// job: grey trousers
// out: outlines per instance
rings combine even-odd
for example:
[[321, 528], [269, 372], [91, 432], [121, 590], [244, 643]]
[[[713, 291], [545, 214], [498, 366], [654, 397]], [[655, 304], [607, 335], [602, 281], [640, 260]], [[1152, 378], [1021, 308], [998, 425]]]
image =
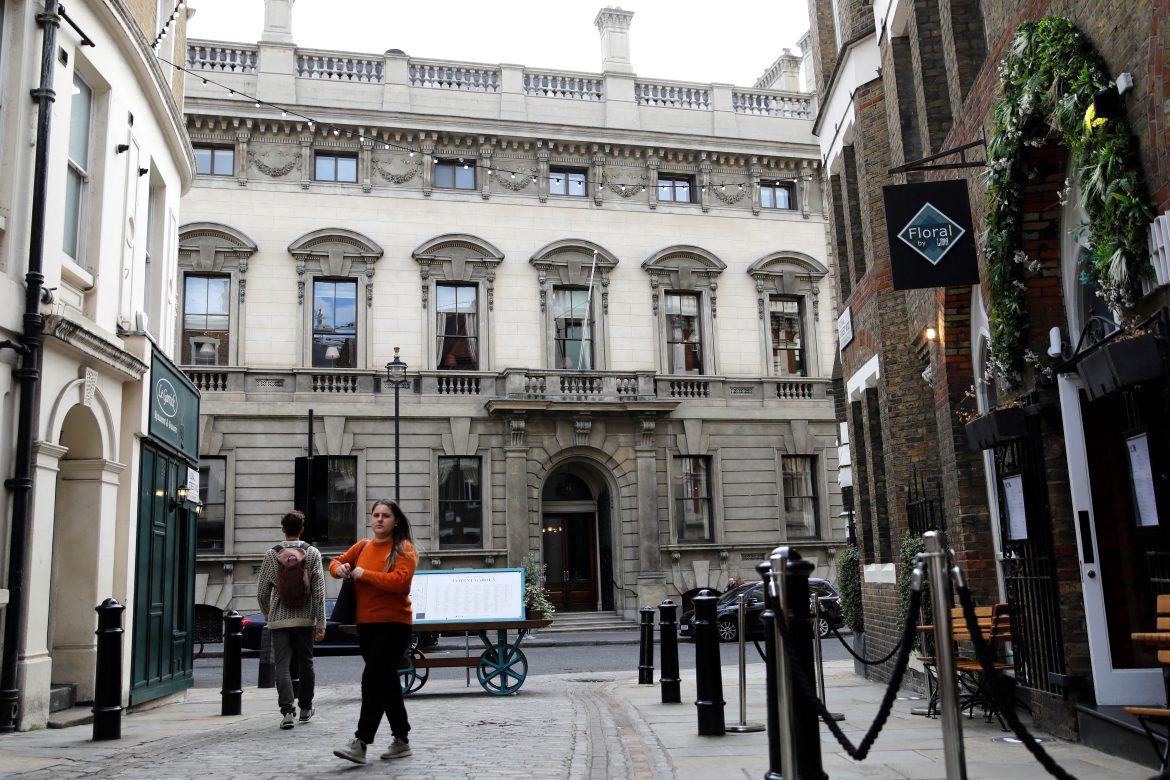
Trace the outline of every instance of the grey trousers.
[[[315, 681], [313, 650], [315, 628], [311, 627], [296, 627], [271, 630], [271, 643], [274, 656], [274, 672], [280, 710], [282, 714], [295, 711], [294, 699], [302, 710], [311, 709], [313, 701]], [[294, 692], [290, 670], [290, 663], [295, 657], [299, 674], [298, 690]]]

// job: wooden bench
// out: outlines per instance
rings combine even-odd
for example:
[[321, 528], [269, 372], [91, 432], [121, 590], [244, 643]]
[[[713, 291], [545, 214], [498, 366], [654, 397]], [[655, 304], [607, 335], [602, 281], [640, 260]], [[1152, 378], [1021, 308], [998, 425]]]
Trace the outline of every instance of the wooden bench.
[[[1145, 732], [1160, 762], [1159, 771], [1165, 773], [1170, 756], [1170, 707], [1126, 706], [1122, 709], [1127, 713], [1137, 717]], [[1170, 702], [1170, 595], [1158, 595], [1156, 603], [1156, 632], [1135, 632], [1130, 635], [1134, 641], [1157, 648], [1157, 660], [1162, 669], [1167, 698]], [[1160, 734], [1155, 732], [1154, 726], [1159, 726], [1164, 730]]]

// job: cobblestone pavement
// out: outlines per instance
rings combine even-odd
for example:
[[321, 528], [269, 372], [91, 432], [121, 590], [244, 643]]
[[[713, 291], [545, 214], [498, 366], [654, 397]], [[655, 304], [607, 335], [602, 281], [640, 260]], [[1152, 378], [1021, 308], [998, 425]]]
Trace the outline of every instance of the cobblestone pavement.
[[245, 778], [330, 777], [357, 771], [417, 780], [436, 778], [509, 778], [589, 780], [624, 777], [652, 780], [674, 776], [652, 767], [669, 767], [669, 760], [629, 705], [609, 690], [620, 675], [530, 676], [519, 695], [504, 697], [488, 696], [473, 680], [470, 689], [460, 680], [430, 680], [425, 689], [408, 698], [413, 756], [391, 762], [378, 759], [391, 737], [385, 723], [367, 755], [366, 769], [334, 757], [331, 751], [351, 738], [358, 714], [358, 685], [333, 686], [319, 692], [314, 720], [288, 731], [279, 731], [273, 691], [247, 691], [243, 717], [220, 717], [217, 692], [193, 692], [190, 701], [149, 712], [124, 716], [121, 742], [90, 743], [91, 727], [79, 726], [60, 732], [29, 733], [0, 740], [0, 775], [30, 778], [98, 777], [119, 778]]

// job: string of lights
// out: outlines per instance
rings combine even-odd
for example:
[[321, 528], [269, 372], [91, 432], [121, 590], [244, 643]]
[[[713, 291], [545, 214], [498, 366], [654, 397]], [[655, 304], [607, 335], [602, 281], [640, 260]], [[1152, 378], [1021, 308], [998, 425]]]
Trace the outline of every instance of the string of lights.
[[[255, 108], [268, 108], [279, 112], [282, 119], [294, 118], [304, 121], [311, 132], [320, 128], [336, 137], [356, 138], [361, 142], [368, 140], [375, 144], [379, 144], [386, 150], [395, 150], [407, 153], [410, 159], [425, 153], [419, 148], [376, 137], [376, 134], [357, 131], [314, 118], [292, 108], [264, 100], [236, 89], [198, 72], [159, 56], [158, 60], [209, 85], [225, 90], [228, 96], [252, 102]], [[457, 162], [465, 170], [485, 170], [488, 176], [506, 174], [512, 181], [519, 177], [529, 177], [534, 185], [540, 178], [529, 170], [517, 170], [456, 156]], [[692, 185], [704, 193], [709, 189], [725, 192], [729, 186], [736, 192], [741, 191], [750, 183], [748, 175], [729, 181], [717, 181]], [[776, 187], [815, 179], [813, 174], [790, 176], [761, 176], [754, 186]], [[624, 193], [631, 189], [647, 190], [644, 183], [614, 183]], [[646, 166], [607, 161], [605, 166], [643, 170]], [[453, 161], [446, 155], [430, 153], [433, 164]], [[561, 176], [551, 172], [549, 179], [559, 186], [562, 182]], [[607, 181], [597, 182], [598, 192], [607, 187]], [[185, 2], [180, 0], [172, 19]]]
[[176, 20], [180, 11], [186, 6], [186, 0], [178, 0], [172, 12], [167, 20], [160, 29], [151, 45], [152, 49], [157, 50], [161, 43], [168, 35], [172, 26]]

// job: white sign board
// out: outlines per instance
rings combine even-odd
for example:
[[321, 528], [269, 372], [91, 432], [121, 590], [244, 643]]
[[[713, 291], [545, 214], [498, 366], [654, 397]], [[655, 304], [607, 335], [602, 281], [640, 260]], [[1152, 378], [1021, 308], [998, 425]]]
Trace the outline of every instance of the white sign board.
[[447, 622], [500, 621], [521, 620], [525, 619], [524, 596], [524, 569], [437, 570], [415, 571], [410, 597], [416, 625]]
[[853, 339], [853, 331], [851, 317], [851, 309], [847, 307], [838, 317], [837, 323], [839, 350], [843, 350]]
[[1154, 482], [1148, 444], [1147, 435], [1143, 434], [1126, 439], [1131, 469], [1131, 481], [1139, 526], [1147, 527], [1159, 525], [1156, 503]]
[[1016, 475], [1002, 480], [1008, 524], [1009, 540], [1023, 540], [1028, 538], [1027, 517], [1022, 476]]

